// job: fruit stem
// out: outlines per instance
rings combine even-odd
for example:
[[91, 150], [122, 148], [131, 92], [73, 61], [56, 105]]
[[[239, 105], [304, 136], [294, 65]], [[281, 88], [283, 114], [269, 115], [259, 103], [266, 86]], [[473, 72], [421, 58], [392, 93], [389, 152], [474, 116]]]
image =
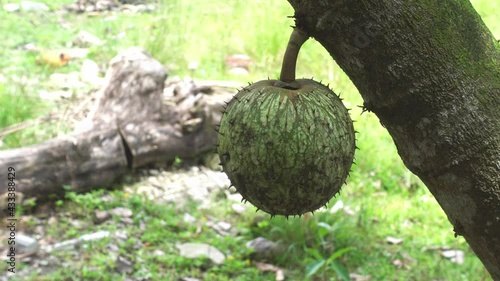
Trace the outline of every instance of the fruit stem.
[[289, 40], [284, 56], [279, 80], [283, 82], [290, 83], [295, 81], [296, 64], [298, 56], [300, 49], [303, 44], [309, 37], [302, 31], [297, 28], [294, 28]]

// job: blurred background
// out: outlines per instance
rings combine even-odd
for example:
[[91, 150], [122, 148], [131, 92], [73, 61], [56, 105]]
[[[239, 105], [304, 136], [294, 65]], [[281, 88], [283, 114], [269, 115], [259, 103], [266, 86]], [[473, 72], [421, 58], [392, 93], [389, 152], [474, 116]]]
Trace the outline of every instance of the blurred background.
[[[160, 185], [174, 184], [181, 173], [188, 178], [213, 177], [208, 168], [180, 158], [168, 165], [135, 171], [111, 189], [99, 190], [86, 194], [68, 193], [64, 200], [58, 200], [41, 212], [34, 201], [17, 210], [24, 223], [20, 232], [37, 239], [41, 246], [78, 238], [85, 233], [110, 233], [81, 247], [45, 252], [18, 262], [18, 274], [1, 276], [10, 280], [363, 280], [492, 280], [462, 237], [455, 238], [451, 225], [435, 200], [418, 178], [405, 168], [390, 137], [373, 113], [361, 113], [362, 99], [352, 83], [318, 42], [309, 39], [300, 51], [296, 76], [319, 79], [341, 95], [355, 122], [359, 150], [349, 178], [340, 195], [313, 216], [307, 215], [300, 218], [273, 218], [231, 198], [235, 193], [218, 189], [207, 194], [205, 203], [189, 198], [182, 204], [155, 200], [136, 192], [154, 177]], [[0, 149], [7, 149], [35, 144], [71, 132], [74, 120], [81, 118], [75, 111], [101, 83], [111, 58], [131, 46], [142, 47], [165, 66], [171, 79], [186, 79], [242, 83], [278, 77], [282, 58], [291, 30], [293, 10], [287, 1], [194, 0], [123, 1], [101, 0], [43, 0], [35, 2], [0, 0]], [[474, 0], [472, 3], [496, 38], [500, 38], [500, 1]], [[210, 256], [192, 257], [186, 254], [181, 246], [190, 243], [214, 247], [225, 257], [221, 263]], [[109, 213], [109, 219], [96, 222], [97, 211]], [[263, 250], [254, 245], [257, 238], [262, 238]], [[116, 213], [118, 207], [129, 211]]]

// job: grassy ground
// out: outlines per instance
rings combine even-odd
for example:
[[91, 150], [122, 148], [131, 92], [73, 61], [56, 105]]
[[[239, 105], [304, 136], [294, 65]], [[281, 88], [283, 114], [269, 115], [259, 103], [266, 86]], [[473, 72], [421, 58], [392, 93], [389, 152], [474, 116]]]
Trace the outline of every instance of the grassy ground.
[[[283, 256], [271, 262], [285, 269], [290, 280], [304, 280], [306, 272], [318, 268], [310, 280], [341, 280], [342, 267], [361, 275], [370, 275], [372, 280], [491, 280], [480, 263], [462, 238], [454, 238], [452, 227], [434, 199], [423, 185], [402, 165], [391, 139], [372, 114], [360, 114], [361, 98], [350, 81], [317, 42], [309, 39], [299, 57], [298, 75], [322, 80], [345, 98], [346, 106], [351, 108], [358, 135], [357, 163], [339, 199], [352, 210], [353, 214], [321, 212], [309, 219], [269, 219], [261, 214], [250, 211], [240, 216], [231, 211], [229, 202], [218, 196], [219, 203], [208, 210], [199, 210], [194, 203], [180, 209], [172, 205], [159, 205], [119, 190], [110, 192], [113, 200], [104, 202], [100, 199], [105, 190], [85, 195], [70, 195], [67, 200], [59, 202], [57, 209], [70, 215], [49, 227], [53, 235], [64, 233], [61, 238], [67, 239], [100, 229], [114, 230], [123, 229], [129, 233], [130, 240], [119, 245], [120, 251], [134, 262], [133, 276], [161, 280], [175, 280], [183, 276], [203, 276], [204, 280], [274, 280], [274, 274], [258, 272], [248, 257], [250, 253], [240, 245], [253, 238], [263, 236], [286, 245], [287, 250]], [[86, 15], [60, 14], [53, 11], [34, 14], [0, 12], [0, 49], [0, 128], [44, 115], [60, 104], [41, 100], [38, 95], [51, 73], [79, 70], [80, 62], [76, 61], [58, 69], [36, 65], [35, 59], [37, 55], [17, 48], [28, 43], [34, 43], [45, 50], [64, 47], [82, 28], [107, 41], [104, 45], [91, 48], [89, 57], [104, 66], [119, 50], [132, 46], [142, 46], [166, 66], [171, 75], [192, 76], [196, 79], [211, 79], [249, 81], [277, 77], [284, 48], [293, 21], [285, 17], [294, 13], [286, 1], [215, 1], [189, 1], [173, 0], [164, 2], [158, 12], [138, 15], [103, 15], [92, 17]], [[33, 276], [32, 280], [124, 280], [124, 276], [114, 271], [116, 261], [109, 258], [106, 239], [88, 247], [78, 259], [68, 256], [71, 265], [44, 276]], [[180, 258], [173, 247], [176, 241], [205, 241], [218, 247], [230, 257], [222, 266], [207, 266], [206, 261]], [[3, 139], [3, 149], [36, 143], [62, 133], [60, 124], [44, 124], [11, 134]], [[136, 214], [133, 225], [125, 226], [119, 224], [93, 225], [89, 214], [96, 208], [107, 209], [117, 206], [130, 207]], [[220, 239], [213, 230], [205, 228], [198, 234], [192, 226], [179, 220], [186, 211], [202, 222], [211, 216], [217, 220], [228, 221], [237, 227], [240, 235]], [[474, 4], [496, 37], [500, 37], [500, 4], [493, 1], [475, 0]], [[249, 77], [232, 76], [224, 66], [224, 57], [236, 53], [248, 54], [253, 60]], [[425, 251], [428, 246], [446, 246], [465, 251], [465, 264], [458, 265], [441, 256], [438, 251]], [[72, 218], [89, 221], [88, 229], [78, 229], [70, 223]], [[404, 240], [400, 245], [390, 245], [383, 240], [390, 235]], [[55, 10], [70, 0], [43, 1]], [[150, 254], [153, 249], [162, 249], [167, 255], [160, 258]], [[192, 62], [197, 62], [199, 66], [194, 72], [187, 67]], [[139, 222], [147, 222], [145, 231], [138, 228]], [[136, 243], [146, 245], [138, 251], [133, 247]]]

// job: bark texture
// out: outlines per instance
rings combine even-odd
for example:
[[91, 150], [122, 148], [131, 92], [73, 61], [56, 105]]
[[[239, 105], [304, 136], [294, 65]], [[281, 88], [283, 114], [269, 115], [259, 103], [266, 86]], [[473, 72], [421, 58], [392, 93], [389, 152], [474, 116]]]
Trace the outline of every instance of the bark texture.
[[406, 166], [422, 179], [444, 210], [453, 226], [456, 236], [462, 234], [495, 280], [500, 280], [500, 46], [467, 0], [416, 1], [366, 0], [339, 0], [333, 1], [289, 0], [295, 11], [296, 25], [322, 44], [355, 84], [363, 98], [365, 108], [375, 113], [391, 135]]

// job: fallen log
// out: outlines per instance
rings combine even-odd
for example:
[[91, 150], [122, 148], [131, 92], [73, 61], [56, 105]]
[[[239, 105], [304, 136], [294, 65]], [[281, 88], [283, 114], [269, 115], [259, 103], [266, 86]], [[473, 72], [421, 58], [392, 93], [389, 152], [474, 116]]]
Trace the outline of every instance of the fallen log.
[[[0, 151], [0, 170], [7, 171], [10, 166], [15, 170], [14, 181], [17, 192], [21, 192], [26, 197], [34, 197], [38, 199], [47, 199], [51, 194], [59, 195], [64, 191], [63, 187], [66, 185], [79, 192], [88, 190], [93, 187], [100, 187], [108, 185], [117, 177], [124, 174], [127, 170], [127, 160], [124, 145], [121, 137], [115, 129], [109, 129], [82, 135], [62, 137], [43, 143], [27, 147], [3, 151]], [[0, 188], [1, 193], [7, 192], [7, 185], [3, 184]], [[3, 183], [7, 182], [6, 171], [1, 177]]]
[[115, 57], [111, 62], [103, 86], [99, 91], [99, 96], [84, 125], [79, 126], [74, 133], [32, 146], [0, 151], [0, 195], [8, 192], [8, 170], [11, 166], [15, 171], [15, 189], [25, 198], [34, 198], [38, 201], [45, 201], [53, 197], [59, 197], [64, 194], [66, 185], [76, 192], [84, 192], [108, 186], [129, 171], [152, 163], [172, 161], [176, 157], [194, 157], [213, 148], [216, 143], [217, 135], [213, 127], [219, 122], [223, 103], [230, 98], [231, 94], [217, 95], [204, 94], [192, 81], [182, 81], [176, 86], [165, 87], [166, 72], [163, 66], [142, 50], [133, 47]]

